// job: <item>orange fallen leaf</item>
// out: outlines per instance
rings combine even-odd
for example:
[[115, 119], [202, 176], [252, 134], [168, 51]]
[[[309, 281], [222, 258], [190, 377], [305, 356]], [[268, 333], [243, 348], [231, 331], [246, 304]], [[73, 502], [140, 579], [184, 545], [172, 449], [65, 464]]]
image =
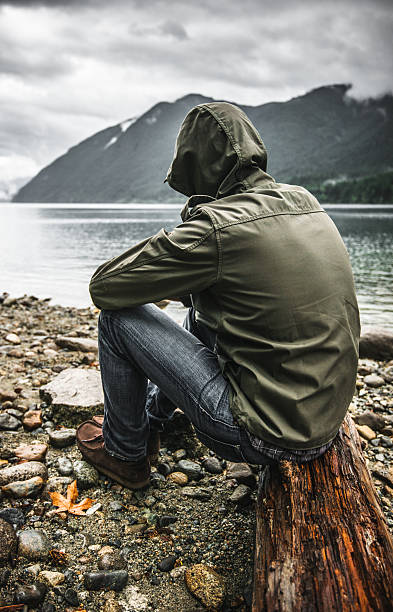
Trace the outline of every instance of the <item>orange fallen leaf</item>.
[[75, 504], [78, 494], [76, 480], [67, 486], [67, 493], [65, 498], [60, 492], [48, 492], [54, 506], [59, 506], [55, 513], [62, 513], [66, 512], [77, 515], [84, 515], [85, 510], [91, 507], [94, 500], [87, 498], [80, 502]]

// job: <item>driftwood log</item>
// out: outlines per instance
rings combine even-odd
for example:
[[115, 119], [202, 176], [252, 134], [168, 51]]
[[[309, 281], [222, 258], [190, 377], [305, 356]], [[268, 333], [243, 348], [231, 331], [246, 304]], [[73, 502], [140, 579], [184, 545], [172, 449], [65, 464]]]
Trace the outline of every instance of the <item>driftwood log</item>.
[[276, 467], [265, 468], [261, 475], [258, 494], [253, 604], [252, 612], [368, 612], [393, 610], [393, 544], [364, 459], [358, 435], [351, 418], [347, 415], [336, 441], [323, 457], [302, 465], [283, 461]]

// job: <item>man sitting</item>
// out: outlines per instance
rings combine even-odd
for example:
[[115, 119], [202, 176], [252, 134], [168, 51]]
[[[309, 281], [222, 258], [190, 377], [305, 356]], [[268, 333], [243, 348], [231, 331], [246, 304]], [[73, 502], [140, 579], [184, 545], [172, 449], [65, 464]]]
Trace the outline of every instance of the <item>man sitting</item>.
[[[178, 406], [191, 421], [199, 439], [220, 456], [231, 461], [264, 465], [276, 460], [308, 461], [323, 454], [335, 438], [353, 395], [358, 355], [359, 316], [349, 257], [337, 229], [315, 198], [303, 187], [278, 183], [266, 173], [267, 152], [255, 127], [240, 109], [228, 103], [215, 102], [196, 106], [186, 116], [177, 139], [174, 157], [166, 179], [171, 187], [190, 198], [181, 212], [182, 223], [169, 233], [163, 229], [98, 268], [91, 280], [90, 289], [93, 301], [101, 310], [99, 321], [99, 353], [104, 396], [104, 417], [95, 417], [79, 426], [77, 433], [78, 446], [84, 457], [100, 471], [128, 488], [138, 488], [149, 484], [150, 466], [159, 452], [159, 432]], [[183, 328], [151, 302], [191, 294], [191, 306]]]

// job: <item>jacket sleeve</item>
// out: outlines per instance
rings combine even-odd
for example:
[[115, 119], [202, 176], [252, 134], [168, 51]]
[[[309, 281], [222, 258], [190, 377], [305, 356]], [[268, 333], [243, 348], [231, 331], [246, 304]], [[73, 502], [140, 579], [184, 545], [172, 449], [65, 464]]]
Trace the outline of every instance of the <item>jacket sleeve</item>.
[[90, 283], [90, 294], [95, 305], [102, 309], [123, 309], [176, 296], [199, 292], [216, 283], [218, 272], [218, 248], [215, 232], [208, 214], [199, 209], [186, 221], [169, 233], [163, 228], [155, 235], [140, 242], [122, 254], [101, 265], [94, 274]]

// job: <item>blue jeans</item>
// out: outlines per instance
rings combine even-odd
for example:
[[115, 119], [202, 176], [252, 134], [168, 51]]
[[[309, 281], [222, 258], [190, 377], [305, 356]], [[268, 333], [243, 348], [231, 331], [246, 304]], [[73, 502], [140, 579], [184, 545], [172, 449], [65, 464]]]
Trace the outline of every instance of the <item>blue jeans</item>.
[[215, 332], [195, 321], [194, 311], [190, 308], [182, 328], [154, 304], [149, 304], [119, 311], [103, 310], [99, 318], [99, 356], [104, 395], [104, 414], [103, 433], [106, 450], [112, 455], [123, 460], [136, 461], [146, 456], [146, 447], [150, 429], [162, 430], [165, 422], [171, 418], [176, 407], [180, 408], [191, 422], [199, 439], [219, 456], [230, 461], [265, 465], [272, 462], [253, 448], [245, 431], [234, 421], [229, 405], [230, 384], [221, 372], [215, 350]]

